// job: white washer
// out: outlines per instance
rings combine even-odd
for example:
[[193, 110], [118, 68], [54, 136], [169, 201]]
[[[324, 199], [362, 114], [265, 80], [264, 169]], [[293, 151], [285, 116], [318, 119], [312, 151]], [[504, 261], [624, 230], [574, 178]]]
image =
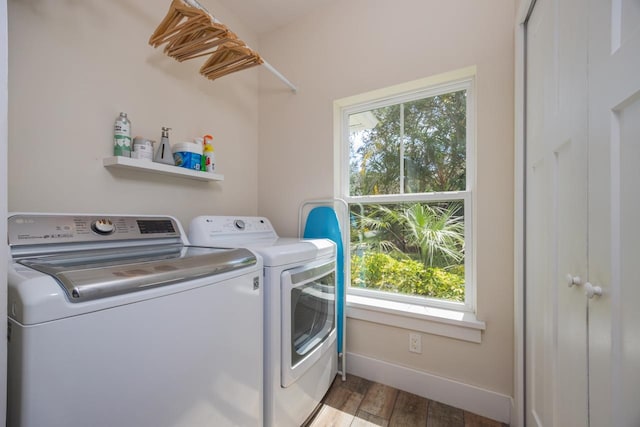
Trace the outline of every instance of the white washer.
[[192, 220], [189, 229], [189, 239], [192, 244], [210, 247], [247, 247], [262, 256], [264, 265], [265, 310], [264, 314], [265, 366], [264, 414], [266, 427], [299, 427], [314, 411], [328, 390], [337, 372], [335, 284], [336, 280], [336, 245], [328, 239], [279, 238], [267, 217], [200, 216]]
[[190, 247], [179, 223], [172, 217], [17, 214], [8, 218], [8, 238], [11, 250], [8, 280], [8, 427], [50, 427], [261, 426], [263, 399], [262, 329], [263, 303], [261, 258], [248, 250]]

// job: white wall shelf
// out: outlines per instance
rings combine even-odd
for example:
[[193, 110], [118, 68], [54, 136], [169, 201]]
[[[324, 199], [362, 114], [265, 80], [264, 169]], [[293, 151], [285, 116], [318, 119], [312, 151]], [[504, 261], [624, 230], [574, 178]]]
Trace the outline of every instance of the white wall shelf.
[[104, 167], [116, 169], [123, 169], [136, 170], [153, 173], [176, 176], [203, 181], [224, 181], [224, 176], [219, 174], [197, 171], [170, 165], [158, 163], [151, 161], [118, 156], [112, 156], [103, 159], [103, 163]]

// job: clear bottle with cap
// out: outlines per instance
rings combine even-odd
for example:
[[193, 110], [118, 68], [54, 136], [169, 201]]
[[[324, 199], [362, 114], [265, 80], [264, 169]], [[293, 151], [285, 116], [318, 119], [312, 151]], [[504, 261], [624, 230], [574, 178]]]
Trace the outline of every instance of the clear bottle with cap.
[[131, 123], [127, 116], [127, 113], [121, 112], [115, 121], [114, 126], [114, 155], [118, 156], [131, 157]]

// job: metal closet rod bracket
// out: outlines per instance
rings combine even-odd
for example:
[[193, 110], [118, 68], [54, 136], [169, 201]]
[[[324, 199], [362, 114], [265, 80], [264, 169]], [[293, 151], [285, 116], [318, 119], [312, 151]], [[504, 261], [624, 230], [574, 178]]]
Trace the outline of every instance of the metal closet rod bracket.
[[[287, 78], [263, 58], [263, 65], [273, 74], [289, 87], [293, 91], [291, 92], [297, 93], [297, 87], [290, 82]], [[203, 6], [196, 0], [182, 0], [191, 6], [199, 9], [206, 13], [214, 22], [218, 24], [223, 24]]]

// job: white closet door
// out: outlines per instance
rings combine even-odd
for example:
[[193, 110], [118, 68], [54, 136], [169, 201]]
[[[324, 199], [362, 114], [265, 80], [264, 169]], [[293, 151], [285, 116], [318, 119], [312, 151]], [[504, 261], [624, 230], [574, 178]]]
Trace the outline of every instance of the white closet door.
[[552, 220], [550, 207], [552, 203], [549, 191], [550, 185], [551, 168], [547, 144], [549, 131], [545, 128], [551, 119], [546, 116], [548, 101], [544, 96], [549, 90], [548, 76], [551, 57], [550, 52], [544, 48], [552, 42], [551, 33], [552, 24], [549, 17], [549, 1], [546, 0], [537, 4], [529, 21], [527, 29], [527, 79], [526, 83], [527, 103], [526, 114], [527, 129], [526, 142], [526, 275], [526, 370], [525, 375], [527, 387], [526, 400], [526, 426], [551, 426], [553, 418], [553, 379], [551, 372], [553, 361], [553, 350], [550, 345], [551, 331], [555, 322], [552, 317], [553, 307], [550, 296], [551, 271], [552, 259], [548, 249], [551, 245], [551, 236], [546, 232]]
[[527, 426], [584, 426], [588, 424], [587, 340], [587, 303], [580, 285], [568, 287], [567, 276], [585, 278], [587, 271], [587, 74], [587, 14], [580, 0], [537, 0], [527, 26], [527, 38], [526, 199], [526, 314], [527, 358], [526, 363], [527, 403]]
[[640, 426], [640, 260], [640, 0], [591, 0], [590, 5], [589, 70], [589, 184], [590, 188], [589, 209], [589, 283], [602, 288], [603, 295], [589, 300], [589, 335], [590, 413], [591, 427], [610, 426]]

